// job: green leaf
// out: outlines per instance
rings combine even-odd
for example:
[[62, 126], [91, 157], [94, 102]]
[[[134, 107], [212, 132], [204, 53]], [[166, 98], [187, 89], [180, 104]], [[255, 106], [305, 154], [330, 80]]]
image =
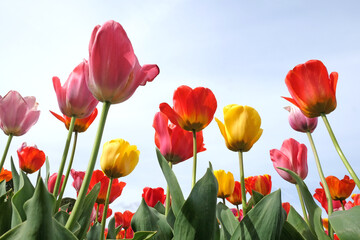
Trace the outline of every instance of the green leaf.
[[174, 224], [176, 219], [174, 214], [172, 210], [172, 207], [170, 207], [168, 214], [166, 217], [166, 219], [168, 223], [171, 227], [172, 229], [174, 228]]
[[223, 236], [222, 239], [230, 239], [233, 234], [238, 226], [239, 222], [234, 215], [230, 209], [222, 203], [218, 203], [216, 209], [216, 215], [219, 221], [220, 221], [221, 227], [220, 231], [222, 236]]
[[45, 239], [58, 240], [77, 240], [77, 238], [69, 231], [52, 217], [52, 209], [54, 208], [55, 200], [52, 194], [49, 193], [41, 178], [38, 183], [32, 198], [27, 201], [24, 206], [24, 210], [26, 214], [26, 218], [27, 220], [20, 224], [3, 235], [0, 239], [3, 240], [18, 240], [22, 239], [31, 240]]
[[288, 222], [286, 221], [283, 226], [280, 240], [290, 240], [288, 239], [295, 240], [305, 240], [301, 234]]
[[12, 213], [11, 200], [12, 192], [6, 193], [6, 181], [2, 181], [0, 184], [0, 192], [2, 192], [2, 194], [0, 194], [0, 236], [6, 232], [10, 229], [11, 229], [11, 219]]
[[360, 239], [360, 206], [356, 206], [346, 211], [337, 211], [332, 213], [329, 218], [330, 223], [337, 235], [340, 239]]
[[330, 239], [326, 234], [323, 228], [323, 226], [321, 220], [321, 214], [322, 210], [321, 209], [315, 202], [305, 183], [303, 181], [297, 174], [292, 171], [285, 168], [283, 168], [277, 167], [280, 169], [285, 171], [291, 175], [295, 180], [297, 183], [299, 187], [305, 203], [307, 211], [309, 215], [309, 222], [311, 231], [314, 232], [319, 240], [326, 240]]
[[20, 177], [17, 171], [16, 172], [16, 168], [14, 164], [12, 156], [11, 157], [11, 167], [12, 175], [14, 190], [15, 193], [19, 190], [20, 186], [19, 187], [20, 183]]
[[0, 182], [0, 197], [4, 195], [6, 195], [7, 191], [6, 190], [6, 181], [4, 180]]
[[216, 179], [212, 171], [208, 168], [206, 173], [195, 185], [188, 198], [183, 205], [180, 212], [176, 216], [174, 227], [174, 240], [183, 239], [196, 239], [200, 240], [203, 239], [210, 240], [214, 239], [215, 233], [215, 226], [217, 225], [216, 214], [216, 208], [218, 187]]
[[159, 201], [158, 201], [154, 207], [159, 213], [165, 215], [165, 208], [163, 204]]
[[68, 211], [66, 212], [71, 212], [75, 203], [76, 199], [67, 197], [66, 198], [62, 198], [60, 205], [61, 210]]
[[77, 235], [78, 239], [82, 239], [85, 237], [90, 225], [90, 218], [96, 199], [100, 190], [100, 183], [97, 183], [86, 196], [83, 204], [82, 211], [79, 212], [80, 216], [77, 222], [80, 224], [80, 229], [78, 233], [77, 231], [76, 237]]
[[108, 225], [108, 230], [107, 239], [115, 239], [116, 237], [116, 236], [120, 230], [120, 227], [116, 228], [115, 227], [115, 217], [112, 217], [109, 222]]
[[[61, 210], [57, 212], [54, 216], [54, 217], [61, 225], [65, 226], [68, 219], [70, 215], [65, 211]], [[75, 234], [80, 230], [80, 224], [76, 223], [73, 227], [70, 231]]]
[[172, 206], [174, 214], [176, 217], [179, 212], [181, 208], [185, 201], [182, 191], [176, 177], [174, 173], [168, 164], [166, 160], [162, 155], [158, 148], [157, 150], [156, 148], [156, 152], [159, 164], [165, 177], [170, 190], [170, 193], [172, 197]]
[[87, 240], [98, 240], [100, 239], [101, 229], [101, 224], [97, 222], [90, 228], [90, 229], [86, 236], [87, 238]]
[[47, 185], [49, 177], [50, 177], [50, 165], [49, 160], [47, 155], [46, 158], [45, 163], [46, 167], [46, 171], [45, 184]]
[[281, 192], [282, 191], [278, 190], [262, 198], [247, 215], [243, 218], [232, 237], [231, 240], [246, 239], [258, 240], [269, 239], [280, 239], [281, 233], [282, 228], [285, 221], [285, 217], [283, 213], [283, 209], [281, 203]]
[[135, 232], [133, 240], [144, 240], [153, 239], [152, 237], [157, 233], [153, 231], [138, 231], [140, 232]]
[[300, 214], [291, 206], [290, 209], [287, 219], [287, 223], [288, 222], [302, 235], [304, 239], [309, 240], [314, 240], [318, 239], [316, 237], [311, 231], [309, 227]]
[[148, 206], [143, 198], [139, 207], [133, 216], [131, 223], [131, 226], [134, 232], [143, 231], [156, 231], [156, 234], [154, 235], [154, 239], [159, 239], [168, 240], [173, 238], [173, 232], [164, 215], [160, 214], [157, 210]]

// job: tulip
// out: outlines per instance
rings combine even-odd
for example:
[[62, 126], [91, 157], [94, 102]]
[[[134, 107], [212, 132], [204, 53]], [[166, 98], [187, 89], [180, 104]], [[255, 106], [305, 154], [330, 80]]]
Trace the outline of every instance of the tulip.
[[330, 190], [330, 194], [333, 200], [344, 200], [350, 196], [355, 186], [355, 184], [354, 180], [350, 179], [349, 180], [349, 176], [345, 175], [343, 179], [341, 180], [334, 176], [330, 176], [326, 177], [326, 181], [328, 185]]
[[[319, 201], [321, 205], [325, 210], [328, 214], [328, 204], [324, 189], [322, 188], [319, 188], [315, 189], [315, 194], [313, 196], [315, 199]], [[338, 201], [332, 200], [332, 206], [334, 210], [337, 209], [341, 208], [341, 204], [340, 201]]]
[[266, 195], [270, 194], [272, 185], [271, 178], [271, 176], [267, 174], [264, 175], [254, 176], [253, 176], [246, 178], [245, 179], [245, 185], [247, 192], [249, 192], [251, 196], [252, 194], [252, 192], [253, 190], [265, 196]]
[[131, 228], [131, 221], [134, 214], [133, 212], [127, 210], [122, 213], [120, 212], [115, 212], [115, 216], [114, 214], [115, 220], [115, 226], [116, 228], [121, 225], [122, 229], [123, 227], [126, 231], [126, 229]]
[[11, 180], [12, 178], [12, 172], [7, 170], [3, 168], [2, 168], [0, 172], [0, 182], [4, 180], [7, 182]]
[[71, 169], [71, 175], [74, 181], [72, 184], [72, 185], [75, 189], [78, 195], [78, 191], [79, 192], [85, 175], [85, 171], [76, 171], [73, 169]]
[[[98, 113], [98, 111], [96, 107], [91, 114], [88, 117], [84, 118], [76, 118], [74, 126], [73, 132], [85, 132], [95, 119]], [[71, 118], [70, 118], [65, 115], [61, 116], [51, 111], [50, 111], [56, 118], [64, 123], [67, 130], [69, 130], [70, 122], [71, 122]]]
[[286, 202], [282, 203], [282, 206], [285, 211], [286, 211], [287, 215], [289, 214], [290, 208], [291, 206], [289, 202]]
[[[167, 161], [173, 163], [171, 164], [176, 164], [183, 161], [187, 160], [193, 156], [193, 136], [191, 132], [183, 130], [182, 128], [176, 125], [172, 124], [168, 125], [168, 117], [164, 114], [158, 111], [154, 118], [153, 126], [155, 130], [155, 143], [158, 148]], [[202, 131], [196, 133], [197, 148], [197, 152], [201, 152], [206, 150], [204, 147]]]
[[229, 150], [236, 151], [246, 152], [250, 150], [255, 142], [259, 139], [263, 131], [260, 127], [261, 123], [261, 119], [258, 113], [254, 108], [247, 106], [242, 106], [235, 104], [232, 104], [225, 106], [223, 110], [224, 114], [224, 125], [220, 120], [216, 118], [215, 119], [222, 134], [225, 140], [226, 145]]
[[89, 58], [90, 76], [88, 82], [88, 86], [93, 95], [101, 102], [109, 102], [113, 104], [123, 102], [132, 96], [135, 91], [140, 85], [144, 85], [149, 81], [151, 82], [159, 73], [159, 69], [157, 65], [145, 65], [141, 67], [135, 55], [130, 41], [126, 33], [120, 24], [112, 20], [106, 22], [101, 26], [99, 25], [95, 27], [92, 33], [89, 45]]
[[85, 118], [89, 116], [94, 110], [98, 103], [98, 100], [92, 95], [87, 86], [87, 82], [89, 77], [89, 69], [88, 64], [86, 60], [85, 60], [77, 66], [69, 76], [67, 80], [63, 86], [61, 86], [59, 77], [53, 77], [53, 83], [54, 87], [57, 97], [59, 107], [62, 113], [68, 117]]
[[174, 105], [172, 109], [167, 103], [161, 103], [159, 107], [161, 112], [165, 114], [169, 119], [172, 123], [182, 128], [187, 131], [193, 131], [198, 132], [204, 129], [212, 120], [216, 110], [217, 106], [217, 102], [215, 97], [211, 90], [207, 88], [202, 87], [198, 87], [194, 89], [184, 85], [179, 87], [178, 87], [174, 93], [173, 100]]
[[318, 60], [310, 60], [303, 64], [300, 64], [290, 70], [285, 79], [285, 82], [292, 98], [283, 97], [298, 107], [307, 117], [311, 118], [320, 116], [322, 114], [327, 114], [333, 111], [336, 107], [336, 87], [338, 79], [338, 72], [332, 72], [329, 76], [326, 68], [322, 62]]
[[312, 133], [315, 129], [317, 127], [318, 119], [317, 117], [311, 118], [306, 117], [301, 111], [298, 107], [288, 106], [284, 108], [288, 111], [289, 111], [289, 115], [288, 119], [291, 127], [296, 131], [303, 132], [305, 133], [308, 132]]
[[17, 150], [17, 152], [19, 159], [19, 166], [24, 172], [29, 173], [33, 173], [37, 171], [41, 168], [44, 163], [46, 159], [46, 157], [43, 151], [39, 150], [36, 145], [32, 146], [27, 146], [26, 142], [24, 142], [21, 147]]
[[[48, 191], [51, 193], [55, 192], [54, 191], [55, 184], [56, 180], [58, 174], [56, 173], [55, 173], [51, 175], [48, 180]], [[58, 192], [60, 192], [61, 187], [65, 178], [65, 177], [63, 174], [61, 179], [60, 186], [60, 187]]]
[[352, 194], [351, 197], [354, 201], [354, 205], [357, 205], [355, 206], [360, 205], [360, 194]]
[[242, 203], [241, 186], [241, 185], [239, 181], [235, 181], [234, 190], [232, 194], [228, 197], [226, 198], [228, 201], [234, 205], [240, 205]]
[[225, 173], [225, 171], [223, 170], [215, 170], [214, 173], [218, 183], [218, 190], [217, 197], [224, 199], [228, 197], [234, 192], [235, 184], [234, 178], [232, 173], [230, 172]]
[[126, 176], [132, 172], [138, 163], [139, 157], [140, 152], [135, 145], [131, 145], [126, 141], [122, 139], [115, 139], [105, 143], [103, 147], [103, 151], [100, 160], [100, 165], [104, 173], [110, 178], [117, 178]]
[[237, 208], [232, 208], [230, 209], [238, 221], [240, 222], [244, 216], [243, 215], [243, 211], [242, 209], [238, 210]]
[[160, 187], [156, 188], [145, 187], [143, 190], [142, 196], [149, 207], [153, 207], [159, 202], [162, 204], [164, 204], [166, 197], [166, 196], [164, 193], [164, 189]]
[[[103, 216], [104, 206], [103, 204], [98, 204], [96, 202], [94, 208], [97, 213], [98, 211], [97, 221], [97, 222], [101, 223], [102, 221]], [[106, 218], [109, 218], [112, 214], [112, 210], [113, 209], [109, 208], [108, 207], [107, 212]], [[97, 209], [98, 207], [98, 210]]]
[[37, 109], [38, 103], [36, 103], [35, 97], [27, 97], [23, 98], [17, 91], [10, 91], [2, 98], [0, 95], [0, 127], [6, 135], [20, 136], [26, 133], [38, 120], [40, 113]]
[[291, 138], [284, 141], [282, 145], [280, 150], [274, 149], [270, 150], [270, 154], [271, 160], [275, 169], [283, 179], [291, 183], [296, 184], [296, 180], [292, 178], [290, 174], [282, 170], [278, 169], [278, 167], [286, 168], [298, 174], [300, 178], [304, 180], [308, 174], [307, 157], [307, 149], [305, 145], [298, 142]]
[[[109, 183], [109, 178], [106, 176], [104, 174], [101, 170], [95, 170], [92, 175], [90, 182], [89, 188], [88, 192], [89, 191], [100, 181], [101, 185], [99, 193], [96, 200], [96, 203], [100, 204], [104, 204], [105, 203], [107, 191]], [[111, 186], [111, 191], [109, 199], [109, 203], [112, 203], [115, 199], [121, 195], [122, 191], [126, 184], [125, 182], [119, 182], [118, 179], [113, 179], [113, 182]]]

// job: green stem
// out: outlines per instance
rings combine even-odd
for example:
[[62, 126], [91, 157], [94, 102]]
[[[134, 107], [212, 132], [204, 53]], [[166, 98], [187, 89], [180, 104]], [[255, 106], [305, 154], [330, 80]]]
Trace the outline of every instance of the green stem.
[[197, 159], [197, 148], [196, 135], [196, 131], [194, 130], [192, 131], [193, 135], [193, 163], [192, 180], [192, 188], [193, 188], [196, 182], [196, 175]]
[[345, 212], [345, 209], [344, 204], [342, 200], [339, 200], [341, 204], [343, 212], [344, 210]]
[[[171, 200], [170, 189], [168, 185], [167, 184], [166, 199], [165, 212], [165, 216], [167, 216], [170, 208], [170, 198]], [[169, 164], [170, 168], [172, 168], [172, 164], [171, 162], [167, 163]]]
[[96, 211], [96, 216], [94, 222], [97, 223], [98, 221], [99, 212], [99, 208], [100, 204], [97, 204]]
[[[314, 155], [315, 161], [320, 179], [324, 189], [327, 200], [328, 206], [328, 216], [330, 216], [332, 214], [333, 210], [332, 200], [329, 188], [324, 175], [320, 162], [318, 155], [312, 136], [310, 132], [306, 132]], [[329, 228], [328, 226], [329, 231], [329, 235], [332, 240], [332, 229], [329, 221]]]
[[240, 151], [238, 153], [239, 158], [240, 176], [241, 186], [242, 202], [243, 216], [245, 217], [247, 212], [246, 211], [247, 207], [246, 196], [244, 175], [243, 160], [243, 153], [244, 152]]
[[343, 163], [351, 176], [355, 182], [358, 188], [360, 189], [360, 181], [356, 174], [347, 160], [339, 145], [335, 136], [329, 123], [327, 118], [325, 114], [321, 114], [321, 116], [329, 133], [329, 134], [334, 145], [336, 150], [338, 153]]
[[[71, 119], [66, 142], [62, 157], [62, 158], [59, 169], [55, 184], [53, 192], [53, 196], [56, 198], [58, 195], [59, 190], [63, 173], [64, 168], [66, 161], [70, 144], [73, 131], [75, 123], [76, 117], [73, 116]], [[54, 212], [57, 212], [57, 207], [56, 209], [57, 204], [55, 204], [55, 207]]]
[[75, 152], [76, 147], [77, 143], [78, 132], [75, 132], [74, 137], [72, 152], [70, 158], [66, 174], [63, 182], [59, 196], [57, 202], [56, 210], [57, 209], [59, 208], [61, 203], [62, 199], [67, 183], [70, 173], [74, 158]]
[[239, 206], [237, 204], [236, 207], [238, 215], [238, 220], [240, 220], [240, 215]]
[[305, 221], [309, 226], [309, 222], [307, 214], [304, 203], [302, 194], [301, 193], [300, 189], [298, 184], [295, 184], [297, 189], [298, 194], [301, 205], [301, 206], [303, 213]]
[[104, 102], [97, 132], [96, 135], [95, 140], [90, 158], [84, 179], [77, 199], [71, 214], [65, 226], [67, 229], [71, 229], [79, 218], [80, 211], [81, 211], [90, 182], [91, 178], [95, 165], [99, 149], [104, 128], [106, 120], [107, 115], [111, 104], [110, 102]]
[[4, 164], [9, 148], [10, 144], [12, 140], [13, 134], [9, 134], [8, 137], [7, 143], [2, 157], [0, 164], [0, 172]]
[[226, 198], [222, 198], [224, 206], [225, 204], [226, 206], [225, 199]]
[[100, 240], [103, 240], [104, 238], [104, 233], [106, 221], [107, 213], [109, 202], [109, 201], [111, 190], [113, 179], [114, 178], [110, 178], [109, 184], [108, 186], [106, 198], [105, 203], [102, 219], [101, 224], [101, 231]]

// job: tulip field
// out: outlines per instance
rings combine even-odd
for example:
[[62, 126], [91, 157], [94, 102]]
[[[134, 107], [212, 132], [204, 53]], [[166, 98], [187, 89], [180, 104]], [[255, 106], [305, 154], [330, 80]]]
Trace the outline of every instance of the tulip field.
[[[293, 138], [284, 139], [282, 145], [269, 151], [269, 161], [282, 181], [296, 189], [298, 202], [284, 202], [281, 196], [282, 186], [273, 186], [271, 174], [251, 176], [245, 174], [245, 169], [252, 163], [246, 161], [248, 154], [262, 137], [264, 132], [261, 115], [254, 107], [235, 103], [219, 106], [217, 96], [205, 84], [193, 88], [181, 83], [173, 92], [172, 102], [160, 102], [152, 123], [146, 123], [154, 132], [154, 142], [156, 146], [155, 167], [160, 169], [168, 187], [145, 187], [136, 211], [127, 210], [122, 212], [110, 206], [122, 193], [127, 184], [123, 179], [135, 170], [141, 158], [139, 147], [127, 139], [117, 138], [102, 143], [104, 132], [111, 131], [111, 125], [106, 129], [109, 114], [116, 105], [124, 102], [136, 95], [138, 88], [147, 88], [162, 72], [157, 64], [140, 64], [141, 56], [136, 55], [132, 44], [122, 24], [113, 20], [94, 27], [89, 40], [88, 57], [75, 66], [66, 81], [57, 77], [51, 78], [59, 109], [50, 113], [62, 123], [67, 133], [58, 169], [50, 169], [51, 162], [42, 148], [24, 142], [14, 155], [8, 151], [15, 138], [20, 139], [38, 122], [40, 114], [35, 96], [23, 96], [16, 90], [9, 90], [0, 96], [0, 127], [7, 138], [7, 142], [1, 142], [0, 155], [0, 240], [35, 240], [39, 239], [64, 240], [100, 239], [169, 240], [261, 240], [270, 239], [329, 240], [338, 239], [345, 240], [360, 239], [360, 193], [360, 179], [347, 158], [327, 116], [337, 109], [336, 91], [339, 76], [338, 72], [329, 72], [322, 60], [310, 59], [297, 65], [283, 73], [288, 95], [281, 97], [290, 105], [285, 107], [289, 125], [293, 130], [306, 136], [308, 142], [301, 143]], [[228, 169], [217, 169], [213, 159], [207, 159], [208, 166], [205, 172], [198, 171], [198, 154], [206, 150], [203, 131], [211, 123], [216, 126], [225, 151], [230, 151], [235, 163]], [[347, 174], [343, 177], [324, 174], [323, 167], [326, 161], [319, 156], [313, 134], [320, 124], [325, 127], [332, 144], [327, 147], [336, 151], [338, 164], [346, 169]], [[86, 131], [97, 119], [96, 135], [88, 141], [90, 158], [85, 160], [87, 165], [86, 171], [79, 171], [74, 163], [78, 134]], [[187, 195], [173, 168], [184, 161], [191, 162], [191, 191]], [[305, 181], [309, 173], [308, 162], [309, 157], [314, 158], [319, 185], [316, 190], [309, 189]], [[68, 187], [76, 190], [76, 196], [70, 197], [63, 195]], [[36, 181], [30, 180], [30, 176], [36, 176]], [[101, 169], [95, 169], [98, 162]]]

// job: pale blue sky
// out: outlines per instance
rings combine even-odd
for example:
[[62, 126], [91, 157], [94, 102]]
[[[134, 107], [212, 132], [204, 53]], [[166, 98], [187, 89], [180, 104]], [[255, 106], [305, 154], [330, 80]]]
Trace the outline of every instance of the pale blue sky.
[[[212, 89], [218, 101], [218, 109], [215, 116], [223, 120], [222, 107], [232, 103], [251, 106], [257, 109], [262, 119], [263, 135], [250, 152], [244, 154], [246, 176], [269, 173], [272, 177], [274, 190], [282, 188], [283, 201], [288, 201], [299, 209], [299, 204], [295, 186], [283, 180], [274, 170], [269, 155], [269, 149], [279, 148], [284, 140], [291, 137], [309, 146], [305, 135], [292, 130], [287, 121], [287, 112], [282, 108], [290, 104], [280, 96], [290, 96], [283, 81], [287, 72], [296, 65], [311, 59], [321, 59], [330, 71], [337, 71], [339, 75], [337, 94], [338, 106], [328, 117], [343, 150], [356, 172], [360, 174], [359, 132], [360, 102], [358, 74], [360, 59], [359, 5], [357, 1], [348, 1], [344, 4], [337, 1], [164, 1], [65, 1], [59, 4], [46, 1], [0, 1], [0, 82], [0, 95], [4, 96], [9, 90], [17, 90], [24, 96], [32, 95], [36, 97], [41, 111], [39, 122], [24, 136], [14, 138], [9, 153], [17, 161], [16, 150], [24, 141], [35, 144], [49, 156], [52, 172], [57, 171], [67, 133], [63, 125], [50, 114], [49, 110], [59, 112], [51, 80], [53, 76], [58, 76], [63, 84], [75, 66], [88, 56], [88, 45], [92, 29], [110, 19], [120, 22], [126, 31], [141, 64], [154, 63], [160, 67], [160, 75], [151, 83], [139, 88], [128, 101], [111, 107], [102, 142], [121, 137], [138, 147], [141, 153], [139, 164], [132, 174], [120, 180], [127, 182], [121, 197], [110, 206], [115, 211], [136, 210], [141, 198], [142, 189], [147, 186], [167, 188], [156, 159], [152, 121], [161, 101], [171, 104], [173, 91], [183, 83], [192, 87], [203, 86]], [[214, 168], [232, 172], [238, 181], [239, 171], [237, 154], [228, 150], [214, 120], [204, 131], [204, 142], [208, 150], [198, 155], [198, 177], [203, 176], [210, 160]], [[334, 149], [320, 118], [319, 125], [313, 135], [323, 167], [325, 175], [334, 175], [341, 178], [347, 173]], [[74, 168], [81, 171], [86, 169], [98, 122], [97, 119], [86, 133], [80, 134]], [[173, 167], [186, 195], [190, 192], [192, 160]], [[305, 181], [312, 192], [320, 185], [311, 150], [308, 154], [309, 174]], [[74, 196], [71, 177], [66, 195]], [[1, 152], [5, 145], [7, 136], [0, 134]], [[10, 167], [8, 159], [4, 167]]]

